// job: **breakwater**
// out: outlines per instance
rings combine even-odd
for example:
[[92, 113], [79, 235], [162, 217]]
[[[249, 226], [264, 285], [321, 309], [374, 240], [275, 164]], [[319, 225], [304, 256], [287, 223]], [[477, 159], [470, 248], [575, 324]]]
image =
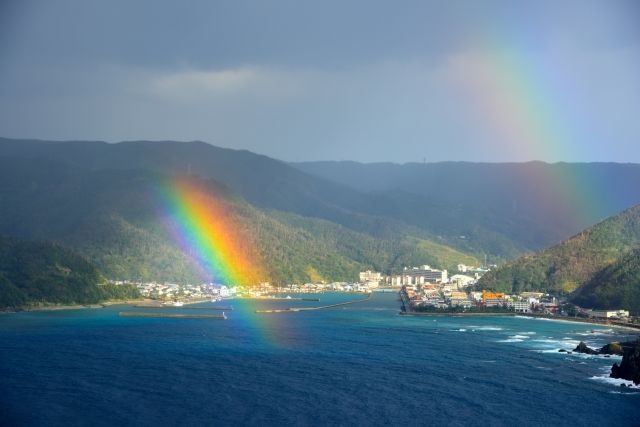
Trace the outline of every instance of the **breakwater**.
[[223, 307], [216, 306], [212, 307], [206, 306], [207, 307], [198, 306], [194, 307], [190, 306], [181, 306], [159, 305], [135, 305], [134, 308], [157, 309], [168, 308], [186, 310], [209, 310], [228, 311], [232, 311], [233, 307], [229, 306]]
[[355, 300], [339, 303], [321, 306], [311, 307], [292, 307], [281, 309], [274, 309], [256, 310], [255, 312], [259, 314], [269, 314], [288, 313], [306, 311], [313, 311], [327, 309], [342, 306], [354, 304], [370, 300], [372, 296], [372, 293], [369, 293], [367, 298]]
[[225, 320], [227, 319], [226, 314], [218, 315], [196, 314], [168, 313], [154, 312], [145, 312], [127, 311], [117, 313], [122, 317], [135, 317], [158, 318], [173, 318], [196, 319]]

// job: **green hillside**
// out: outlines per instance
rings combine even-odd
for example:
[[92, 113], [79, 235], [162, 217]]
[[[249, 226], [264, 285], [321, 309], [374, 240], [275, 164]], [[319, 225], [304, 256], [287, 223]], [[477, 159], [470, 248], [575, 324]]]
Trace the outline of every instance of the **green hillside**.
[[[22, 238], [54, 241], [79, 251], [109, 279], [152, 280], [191, 282], [202, 280], [190, 258], [186, 255], [163, 223], [163, 207], [155, 194], [158, 183], [168, 179], [166, 175], [144, 170], [90, 170], [41, 159], [0, 158], [0, 199], [5, 207], [0, 213], [0, 233]], [[251, 239], [244, 244], [254, 246], [264, 259], [268, 275], [263, 279], [279, 282], [302, 282], [312, 280], [356, 280], [359, 270], [371, 268], [385, 272], [399, 271], [406, 265], [430, 263], [435, 266], [449, 267], [460, 262], [472, 264], [477, 262], [474, 258], [440, 243], [428, 240], [420, 230], [400, 223], [363, 215], [360, 222], [379, 222], [375, 235], [349, 228], [327, 220], [272, 209], [258, 208], [227, 187], [213, 180], [193, 176], [189, 178], [213, 194], [224, 211], [230, 212]]]
[[[302, 171], [281, 161], [242, 150], [225, 149], [201, 142], [149, 141], [125, 142], [114, 144], [93, 141], [61, 142], [0, 139], [0, 157], [58, 162], [69, 167], [95, 171], [146, 171], [164, 175], [180, 175], [191, 174], [222, 183], [257, 208], [291, 213], [306, 217], [326, 220], [351, 230], [386, 239], [408, 234], [447, 245], [479, 257], [489, 256], [489, 260], [510, 259], [524, 252], [558, 240], [557, 234], [549, 233], [549, 221], [533, 221], [526, 216], [503, 209], [487, 209], [496, 202], [485, 197], [483, 203], [469, 200], [470, 194], [477, 192], [475, 187], [487, 181], [480, 176], [470, 180], [468, 189], [451, 191], [446, 184], [455, 181], [460, 173], [449, 173], [445, 170], [426, 180], [420, 181], [420, 186], [433, 189], [429, 194], [404, 191], [404, 185], [385, 192], [359, 190]], [[442, 200], [443, 195], [456, 196], [456, 200]], [[375, 172], [368, 178], [374, 180], [377, 176]], [[563, 232], [560, 237], [568, 236], [571, 232]], [[510, 182], [508, 176], [503, 181]]]
[[0, 236], [0, 308], [14, 308], [28, 305], [44, 303], [79, 304], [96, 303], [107, 299], [120, 298], [129, 298], [137, 296], [137, 290], [126, 287], [107, 285], [103, 276], [88, 261], [69, 250], [48, 242], [26, 242]]
[[578, 290], [572, 299], [579, 306], [606, 309], [626, 309], [634, 313], [640, 313], [640, 247], [628, 253], [619, 260], [600, 271], [588, 282]]
[[522, 257], [484, 275], [477, 286], [507, 292], [518, 292], [530, 290], [539, 290], [566, 293], [571, 293], [591, 280], [597, 272], [616, 262], [629, 251], [640, 246], [640, 204], [604, 221], [557, 245], [534, 254]]

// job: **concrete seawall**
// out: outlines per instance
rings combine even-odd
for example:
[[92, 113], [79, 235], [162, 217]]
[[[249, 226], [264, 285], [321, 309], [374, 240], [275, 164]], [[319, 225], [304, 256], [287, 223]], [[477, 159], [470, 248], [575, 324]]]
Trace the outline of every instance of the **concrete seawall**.
[[370, 300], [372, 296], [372, 293], [369, 293], [367, 298], [356, 300], [333, 304], [321, 306], [313, 307], [293, 307], [281, 309], [276, 309], [258, 310], [254, 311], [259, 314], [268, 314], [289, 313], [305, 311], [313, 311], [332, 308], [335, 307], [349, 305], [358, 303]]
[[124, 312], [119, 312], [119, 316], [124, 317], [134, 317], [157, 318], [172, 318], [195, 319], [224, 320], [228, 319], [224, 313], [221, 315], [191, 314], [172, 313], [150, 312], [144, 312], [126, 311]]

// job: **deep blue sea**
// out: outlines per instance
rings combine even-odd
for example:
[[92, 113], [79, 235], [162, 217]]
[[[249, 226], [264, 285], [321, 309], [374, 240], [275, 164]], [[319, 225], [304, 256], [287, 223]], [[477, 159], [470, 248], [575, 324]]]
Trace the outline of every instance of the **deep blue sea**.
[[607, 379], [610, 366], [617, 358], [558, 353], [558, 348], [573, 349], [581, 339], [596, 348], [612, 340], [630, 337], [629, 332], [592, 325], [523, 318], [399, 317], [397, 294], [375, 294], [371, 301], [327, 310], [270, 315], [254, 314], [256, 308], [315, 305], [355, 299], [359, 295], [323, 294], [320, 302], [231, 300], [215, 304], [234, 307], [227, 320], [131, 318], [119, 317], [118, 312], [132, 308], [117, 306], [102, 309], [0, 314], [0, 424], [26, 426], [175, 425], [234, 426], [337, 425], [550, 426], [640, 426], [640, 389], [621, 388], [618, 381]]

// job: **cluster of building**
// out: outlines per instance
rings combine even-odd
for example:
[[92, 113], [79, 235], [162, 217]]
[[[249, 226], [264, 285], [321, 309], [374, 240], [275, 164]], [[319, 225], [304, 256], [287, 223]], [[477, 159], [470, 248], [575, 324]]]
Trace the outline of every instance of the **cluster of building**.
[[239, 291], [238, 287], [234, 286], [227, 286], [219, 284], [208, 283], [196, 284], [182, 284], [159, 282], [143, 282], [113, 281], [114, 284], [119, 285], [127, 284], [136, 286], [141, 295], [146, 298], [162, 301], [193, 300], [201, 300], [233, 297], [237, 295]]
[[524, 313], [536, 312], [551, 313], [557, 309], [558, 303], [555, 297], [546, 296], [542, 293], [524, 292], [517, 295], [508, 295], [504, 293], [485, 291], [470, 291], [455, 289], [451, 284], [445, 284], [439, 287], [433, 284], [418, 286], [404, 286], [401, 291], [405, 308], [410, 311], [419, 311], [427, 309], [461, 309], [465, 310], [472, 309], [501, 309]]

